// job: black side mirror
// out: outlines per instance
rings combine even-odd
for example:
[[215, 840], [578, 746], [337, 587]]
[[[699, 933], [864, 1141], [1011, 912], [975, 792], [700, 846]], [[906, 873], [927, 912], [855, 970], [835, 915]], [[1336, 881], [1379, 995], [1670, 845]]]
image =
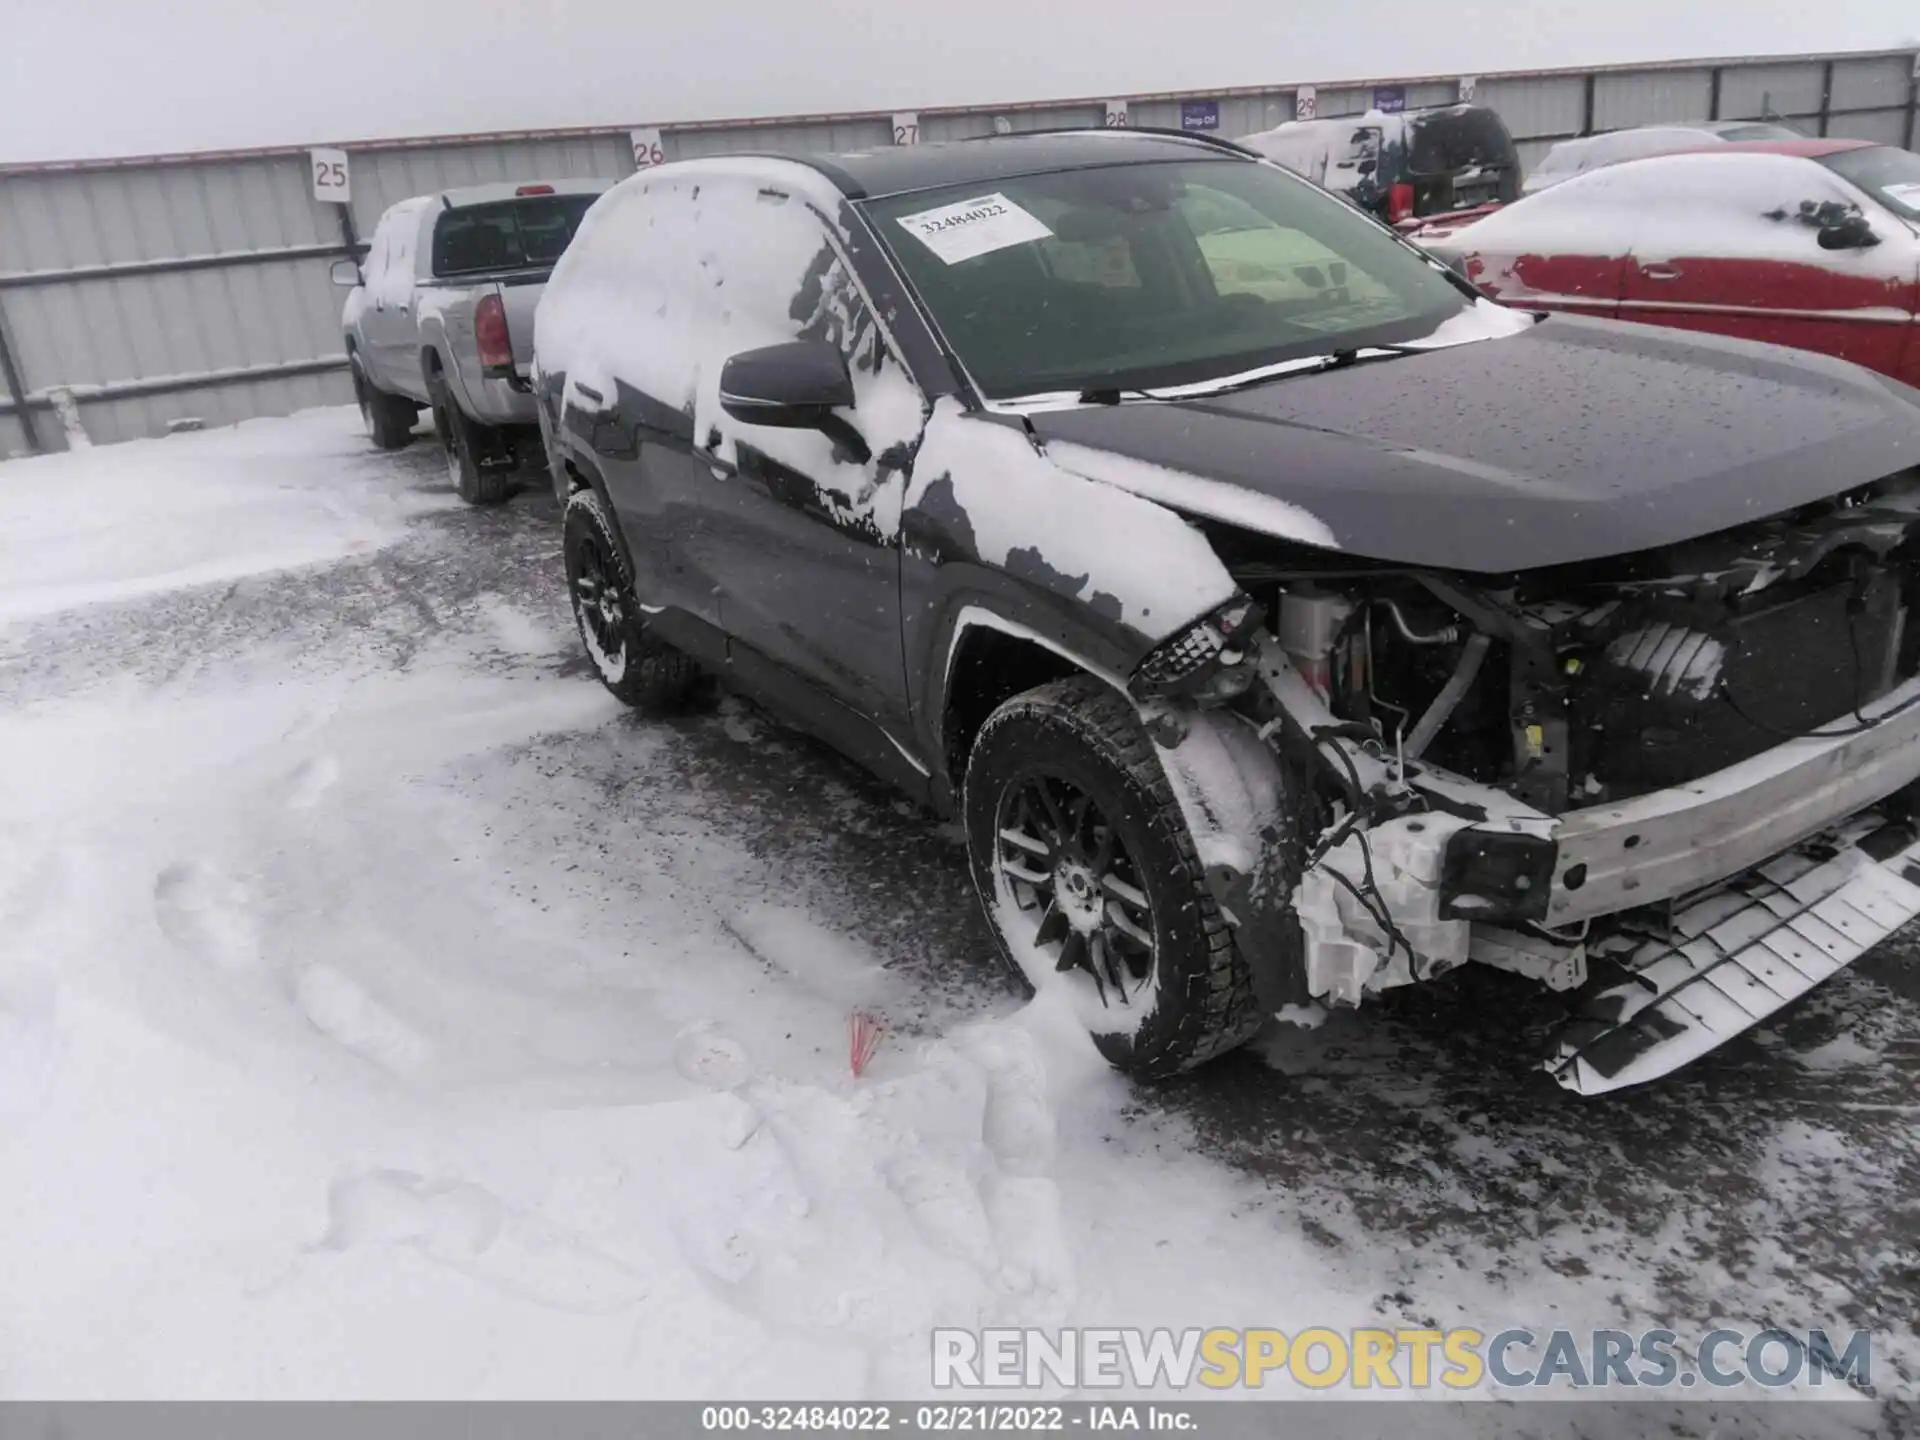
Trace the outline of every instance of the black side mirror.
[[824, 342], [800, 340], [736, 354], [725, 362], [720, 379], [720, 402], [725, 413], [745, 423], [769, 427], [818, 429], [835, 409], [852, 408], [855, 400], [851, 377], [840, 349]]
[[798, 341], [738, 353], [726, 361], [720, 377], [719, 396], [722, 409], [734, 419], [756, 426], [821, 431], [850, 453], [858, 463], [866, 463], [872, 453], [855, 427], [836, 411], [855, 407], [855, 394], [846, 361], [838, 347], [821, 341]]
[[1840, 250], [1871, 247], [1881, 242], [1865, 215], [1855, 212], [1822, 227], [1817, 234], [1817, 244], [1825, 250]]

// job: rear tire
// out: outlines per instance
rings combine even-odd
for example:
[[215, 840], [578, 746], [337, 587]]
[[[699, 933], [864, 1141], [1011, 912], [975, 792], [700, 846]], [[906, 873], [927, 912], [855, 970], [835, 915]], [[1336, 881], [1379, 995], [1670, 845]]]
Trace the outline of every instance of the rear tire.
[[1100, 681], [1078, 677], [1051, 683], [1010, 699], [987, 720], [974, 744], [963, 784], [963, 815], [976, 887], [1004, 957], [1035, 991], [1062, 988], [1102, 1054], [1117, 1068], [1144, 1079], [1184, 1072], [1246, 1042], [1265, 1022], [1246, 966], [1215, 900], [1178, 803], [1133, 704]]
[[460, 498], [470, 505], [487, 506], [503, 503], [514, 491], [515, 472], [511, 448], [497, 430], [473, 422], [454, 401], [441, 374], [433, 374], [428, 381], [436, 430], [439, 434], [451, 479]]
[[358, 355], [350, 357], [351, 376], [357, 403], [370, 436], [377, 448], [390, 451], [404, 448], [411, 443], [413, 430], [418, 418], [418, 406], [403, 397], [393, 396], [375, 387], [367, 376]]
[[646, 712], [663, 713], [682, 708], [700, 680], [699, 669], [689, 657], [648, 633], [617, 538], [615, 523], [596, 491], [586, 487], [573, 493], [567, 503], [563, 526], [563, 548], [570, 599], [583, 644], [601, 682], [623, 703]]

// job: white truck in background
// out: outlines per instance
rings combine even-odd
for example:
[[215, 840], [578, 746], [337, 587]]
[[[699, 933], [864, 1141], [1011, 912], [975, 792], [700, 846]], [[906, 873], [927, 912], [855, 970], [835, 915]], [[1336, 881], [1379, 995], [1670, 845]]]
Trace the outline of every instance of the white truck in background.
[[356, 397], [374, 443], [386, 450], [408, 445], [421, 408], [431, 409], [456, 489], [469, 504], [496, 504], [509, 496], [526, 447], [538, 444], [537, 414], [530, 386], [535, 310], [549, 275], [593, 202], [615, 182], [608, 178], [467, 187], [410, 198], [389, 207], [380, 220], [363, 261], [341, 260], [333, 266], [334, 283], [351, 288], [341, 319]]

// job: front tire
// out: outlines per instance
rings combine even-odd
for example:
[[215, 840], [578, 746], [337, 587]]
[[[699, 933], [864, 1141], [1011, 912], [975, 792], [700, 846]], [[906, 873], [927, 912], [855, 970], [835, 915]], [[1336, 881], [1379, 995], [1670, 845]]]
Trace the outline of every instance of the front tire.
[[1178, 803], [1133, 705], [1110, 687], [1085, 677], [1054, 682], [1010, 699], [986, 721], [974, 745], [963, 784], [963, 813], [975, 883], [1004, 956], [1035, 991], [1062, 990], [1101, 1052], [1116, 1068], [1145, 1079], [1189, 1070], [1247, 1041], [1263, 1023], [1250, 975], [1214, 898]]
[[350, 357], [351, 376], [357, 404], [370, 437], [379, 449], [391, 451], [404, 448], [411, 443], [413, 430], [418, 418], [418, 407], [403, 397], [393, 396], [375, 387], [367, 376], [358, 354]]
[[699, 669], [689, 657], [647, 633], [611, 516], [596, 491], [586, 488], [574, 492], [568, 501], [563, 524], [563, 547], [569, 592], [580, 636], [597, 675], [610, 692], [627, 705], [654, 713], [673, 711], [683, 705], [699, 681]]

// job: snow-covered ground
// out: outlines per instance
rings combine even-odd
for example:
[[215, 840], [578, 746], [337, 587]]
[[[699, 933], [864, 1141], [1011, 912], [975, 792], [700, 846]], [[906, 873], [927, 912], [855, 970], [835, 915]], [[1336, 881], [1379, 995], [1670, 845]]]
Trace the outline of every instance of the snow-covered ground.
[[[582, 670], [558, 578], [556, 508], [537, 490], [494, 512], [459, 508], [428, 448], [378, 455], [349, 410], [0, 465], [0, 1275], [0, 1397], [909, 1397], [928, 1394], [928, 1331], [936, 1325], [1625, 1327], [1866, 1325], [1884, 1333], [1875, 1378], [1896, 1392], [1916, 1374], [1916, 973], [1905, 950], [1868, 958], [1782, 1022], [1648, 1094], [1581, 1102], [1528, 1069], [1526, 992], [1480, 976], [1311, 1032], [1276, 1029], [1249, 1053], [1152, 1092], [1113, 1077], [1070, 1023], [1016, 995], [989, 952], [953, 832], [732, 697], [671, 723], [629, 717]], [[847, 1015], [859, 1007], [888, 1026], [865, 1077], [848, 1073]], [[1491, 1406], [1464, 1425], [1491, 1433], [1511, 1417]]]

